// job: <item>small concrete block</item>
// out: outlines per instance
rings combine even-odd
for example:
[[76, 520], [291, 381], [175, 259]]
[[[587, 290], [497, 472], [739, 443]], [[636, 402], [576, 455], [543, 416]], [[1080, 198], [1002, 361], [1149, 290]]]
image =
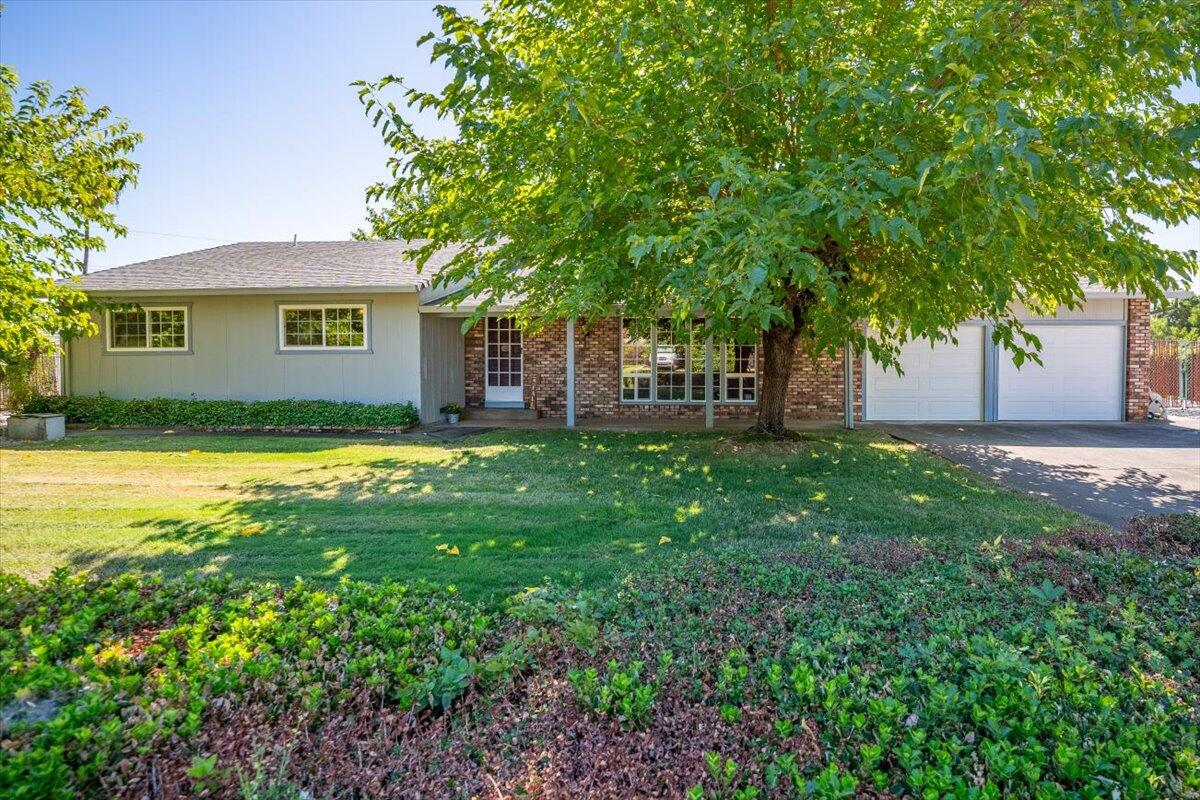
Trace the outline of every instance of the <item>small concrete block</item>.
[[56, 414], [18, 414], [11, 416], [8, 420], [7, 436], [12, 439], [38, 441], [51, 441], [65, 438], [65, 416]]

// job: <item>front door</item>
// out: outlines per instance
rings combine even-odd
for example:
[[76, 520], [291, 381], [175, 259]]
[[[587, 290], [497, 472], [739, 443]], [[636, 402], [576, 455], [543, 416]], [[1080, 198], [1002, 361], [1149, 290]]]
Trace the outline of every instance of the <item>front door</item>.
[[523, 391], [523, 372], [522, 335], [511, 317], [487, 317], [486, 324], [485, 405], [491, 407], [524, 408]]

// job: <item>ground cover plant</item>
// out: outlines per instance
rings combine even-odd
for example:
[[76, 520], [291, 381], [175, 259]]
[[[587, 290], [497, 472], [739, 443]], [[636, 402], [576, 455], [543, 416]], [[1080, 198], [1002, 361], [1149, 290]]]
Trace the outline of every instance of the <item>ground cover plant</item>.
[[67, 422], [110, 427], [177, 427], [202, 429], [213, 428], [322, 428], [345, 429], [401, 428], [419, 423], [419, 412], [411, 402], [382, 404], [293, 399], [262, 401], [214, 400], [172, 398], [120, 399], [102, 395], [44, 395], [33, 397], [23, 410], [29, 413], [53, 413], [65, 415]]
[[737, 541], [760, 548], [791, 544], [818, 534], [879, 538], [921, 536], [929, 547], [1062, 530], [1081, 518], [1053, 505], [1026, 498], [880, 433], [812, 431], [796, 442], [756, 443], [737, 435], [539, 431], [497, 431], [444, 444], [374, 439], [88, 434], [53, 443], [0, 445], [0, 569], [40, 579], [60, 565], [111, 576], [129, 569], [174, 576], [193, 569], [288, 584], [297, 575], [330, 585], [342, 577], [409, 582], [420, 578], [456, 585], [464, 597], [495, 602], [547, 578], [591, 589], [646, 561]]
[[844, 797], [1188, 797], [1200, 793], [1197, 655], [1200, 651], [1200, 519], [1176, 517], [1136, 521], [1123, 531], [1077, 527], [1046, 534], [928, 544], [918, 535], [816, 534], [776, 546], [729, 542], [637, 569], [603, 592], [550, 584], [520, 593], [503, 604], [476, 604], [435, 586], [345, 581], [326, 587], [300, 581], [285, 587], [215, 578], [97, 580], [57, 573], [40, 586], [12, 576], [0, 583], [0, 782], [10, 796], [431, 797], [674, 797], [707, 798]]

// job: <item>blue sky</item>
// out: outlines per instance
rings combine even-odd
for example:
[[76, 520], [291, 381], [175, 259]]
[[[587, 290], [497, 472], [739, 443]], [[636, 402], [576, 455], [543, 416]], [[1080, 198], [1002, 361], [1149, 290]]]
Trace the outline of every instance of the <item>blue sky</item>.
[[[138, 186], [123, 195], [118, 214], [131, 233], [92, 258], [95, 269], [240, 240], [343, 239], [364, 222], [363, 188], [384, 176], [386, 151], [378, 134], [365, 119], [350, 81], [395, 73], [422, 87], [441, 87], [447, 77], [414, 42], [436, 24], [431, 2], [211, 2], [53, 2], [46, 0], [6, 0], [0, 24], [0, 61], [15, 66], [24, 81], [48, 79], [58, 88], [81, 84], [95, 105], [107, 104], [146, 135], [135, 157], [143, 164]], [[1158, 241], [1174, 249], [1200, 249], [1200, 221], [1155, 235]], [[477, 9], [478, 3], [456, 2], [464, 10]]]

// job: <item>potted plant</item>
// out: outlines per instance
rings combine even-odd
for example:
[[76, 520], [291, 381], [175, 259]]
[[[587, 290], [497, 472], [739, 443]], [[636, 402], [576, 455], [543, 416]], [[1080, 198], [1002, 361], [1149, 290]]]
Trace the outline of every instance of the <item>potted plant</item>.
[[440, 407], [440, 413], [444, 414], [449, 424], [458, 424], [462, 409], [456, 402], [450, 402]]

